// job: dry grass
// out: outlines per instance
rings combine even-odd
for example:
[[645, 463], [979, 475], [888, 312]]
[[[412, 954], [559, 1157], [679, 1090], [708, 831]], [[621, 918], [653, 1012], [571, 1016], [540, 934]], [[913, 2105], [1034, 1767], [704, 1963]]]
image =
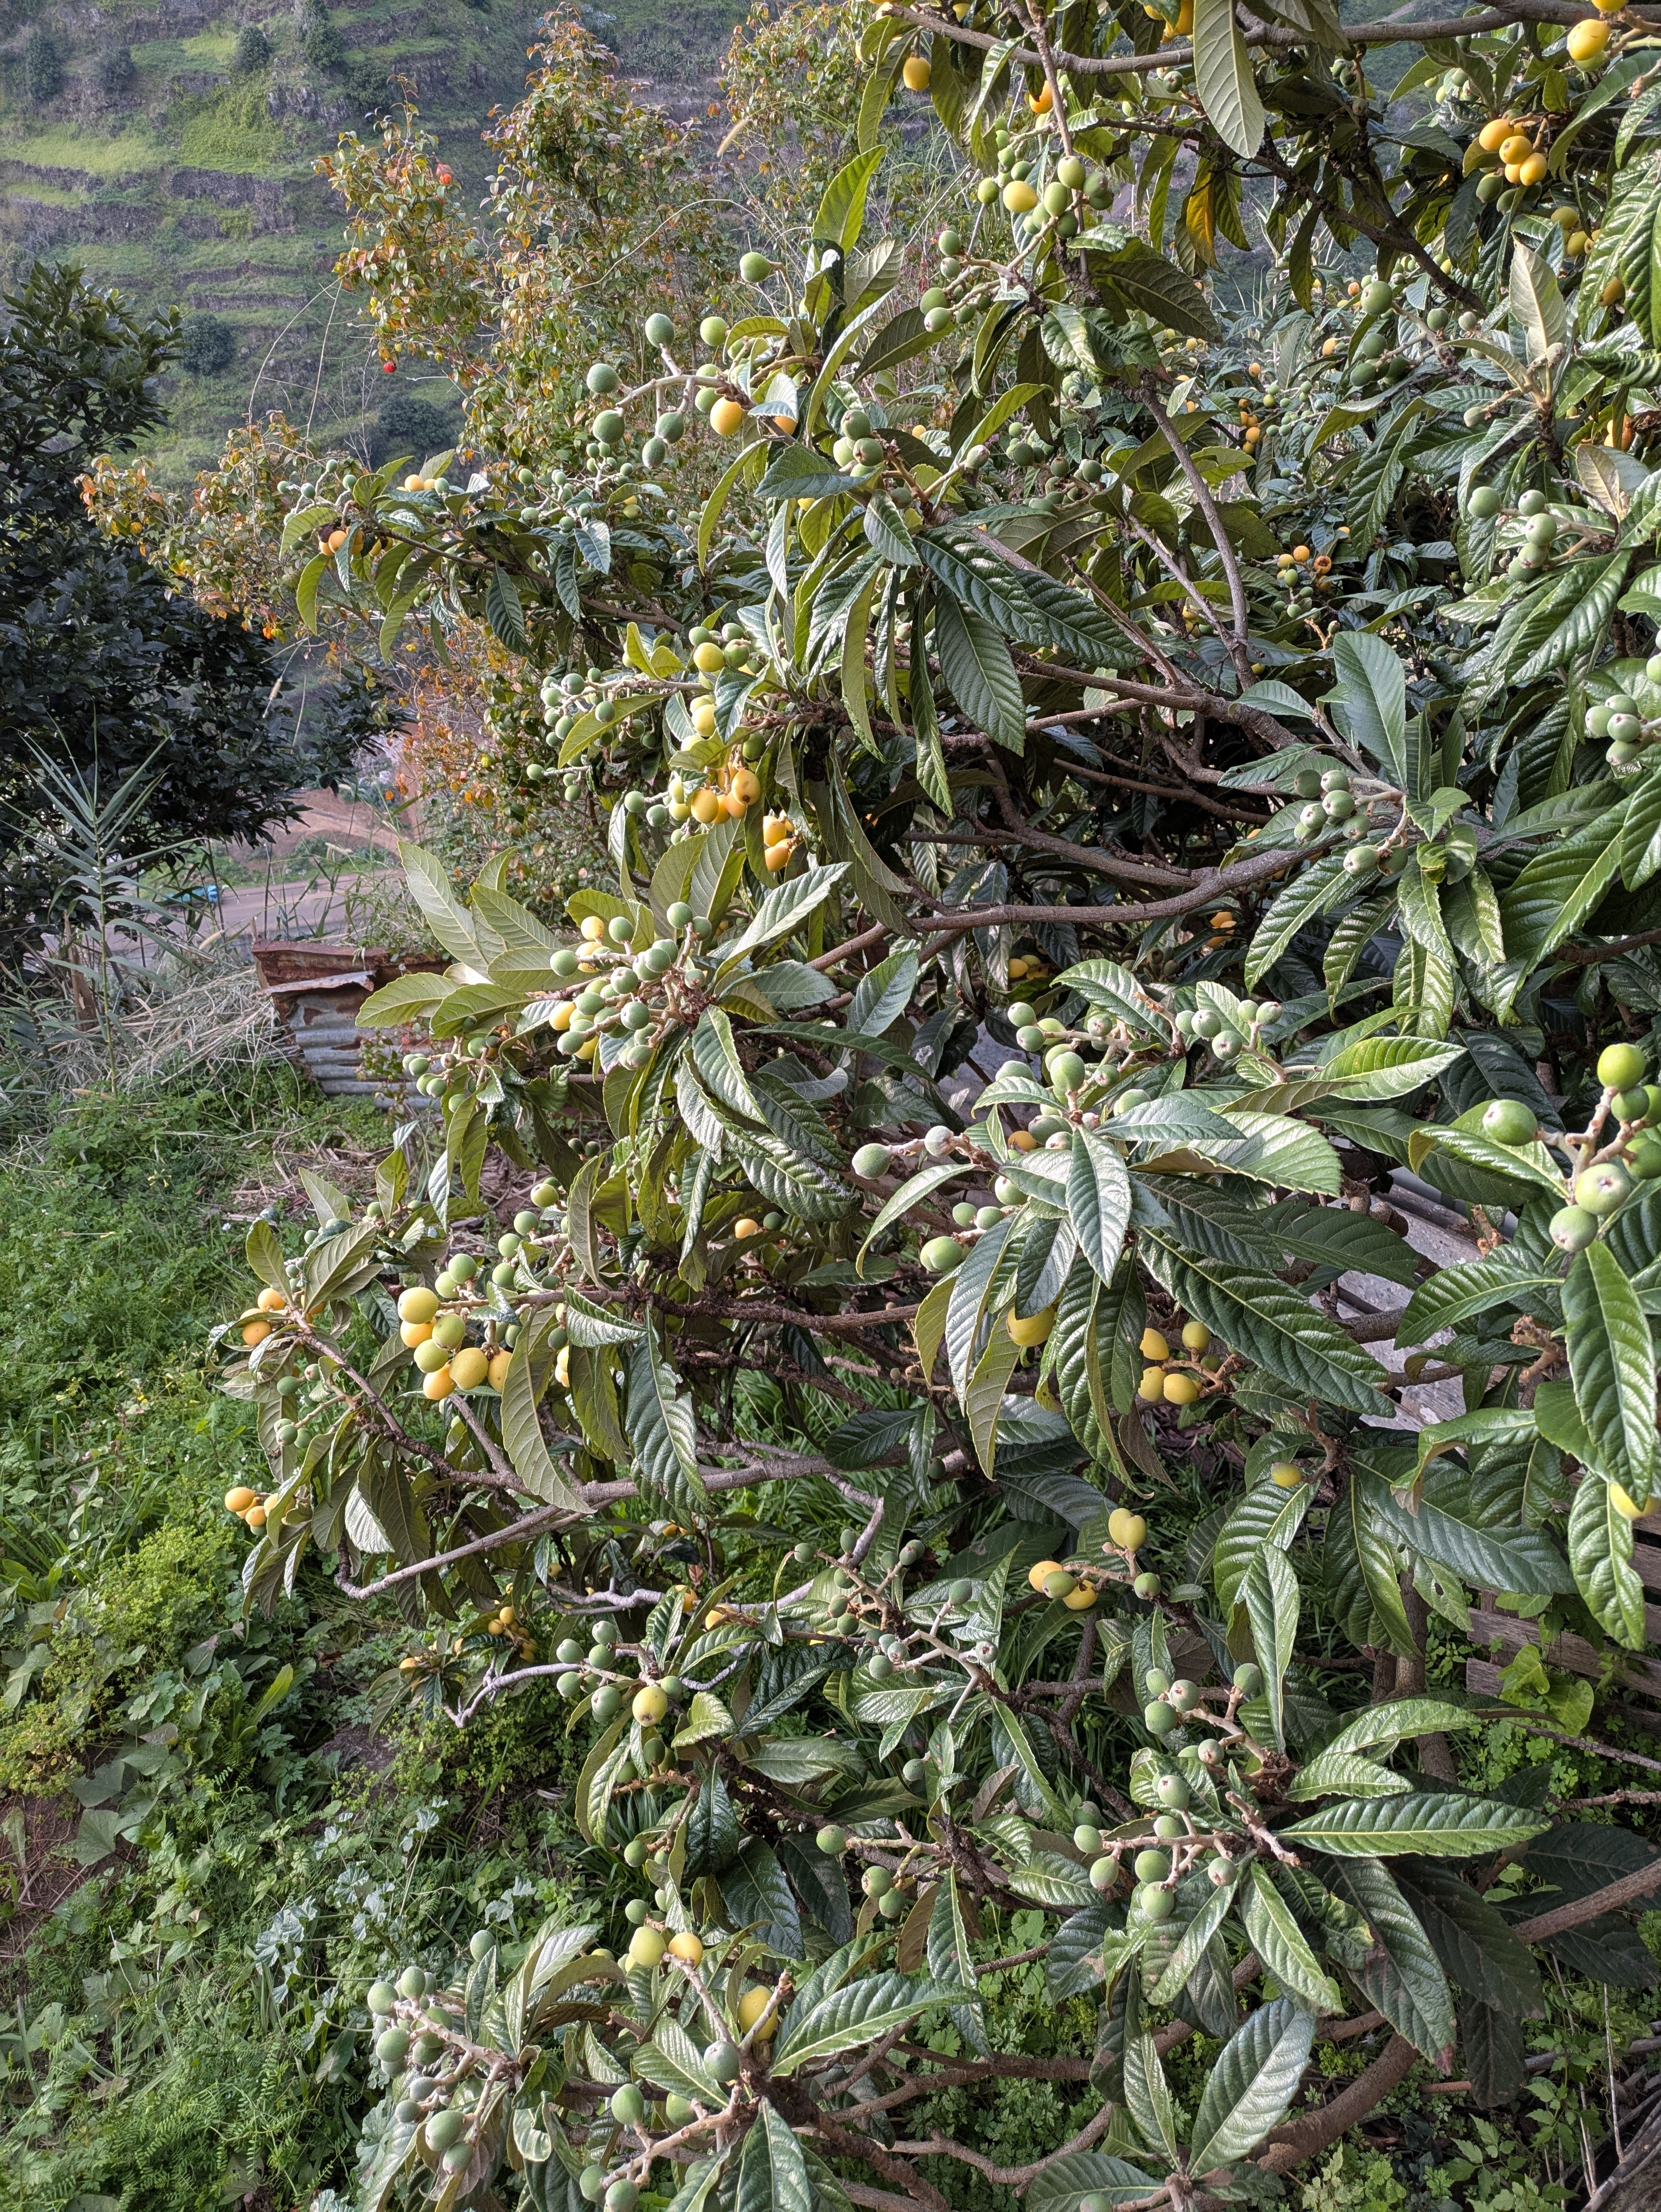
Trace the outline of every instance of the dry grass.
[[0, 1094], [16, 1101], [23, 1092], [58, 1097], [98, 1085], [135, 1090], [193, 1071], [225, 1076], [285, 1055], [285, 1040], [242, 944], [232, 939], [211, 939], [197, 945], [170, 946], [151, 967], [124, 963], [110, 971], [107, 1009], [104, 1003], [106, 979], [89, 968], [56, 960], [46, 966], [28, 992], [0, 1006]]

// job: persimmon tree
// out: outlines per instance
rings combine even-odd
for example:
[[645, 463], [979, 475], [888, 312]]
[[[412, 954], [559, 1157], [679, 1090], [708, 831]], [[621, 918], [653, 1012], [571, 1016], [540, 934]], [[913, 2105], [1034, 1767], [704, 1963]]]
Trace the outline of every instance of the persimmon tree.
[[[1422, 2059], [1497, 2102], [1518, 2088], [1542, 1945], [1615, 1977], [1623, 1907], [1657, 1880], [1640, 1838], [1554, 1820], [1539, 1791], [1463, 1787], [1455, 1750], [1493, 1709], [1426, 1680], [1427, 1620], [1465, 1635], [1473, 1590], [1621, 1652], [1646, 1636], [1631, 1525], [1654, 1488], [1661, 1110], [1648, 1035], [1661, 998], [1661, 714], [1657, 129], [1652, 19], [1530, 1], [1448, 21], [1343, 28], [1324, 7], [959, 5], [871, 15], [855, 141], [788, 254], [749, 244], [699, 319], [644, 296], [630, 349], [595, 361], [559, 441], [360, 468], [300, 452], [274, 489], [300, 617], [369, 652], [487, 628], [537, 699], [526, 801], [601, 808], [616, 874], [551, 929], [487, 872], [468, 888], [411, 848], [408, 880], [452, 964], [378, 993], [364, 1019], [418, 1027], [409, 1113], [365, 1207], [322, 1182], [303, 1254], [259, 1224], [228, 1386], [254, 1401], [273, 1473], [246, 1514], [250, 1601], [268, 1601], [320, 1553], [352, 1600], [396, 1599], [412, 1642], [386, 1695], [455, 1722], [551, 1680], [586, 1752], [574, 1797], [593, 1909], [507, 1959], [484, 1932], [458, 1972], [419, 1961], [368, 1992], [385, 2099], [365, 2139], [363, 2203], [942, 2207], [969, 2171], [1055, 2210], [1202, 2201], [1250, 2163], [1280, 2172], [1351, 2129]], [[983, 1913], [1040, 1907], [1050, 1990], [1094, 2007], [1094, 2033], [1053, 2061], [994, 2049], [978, 1990]], [[907, 2118], [940, 2090], [1026, 2075], [1089, 2086], [1097, 2115], [1022, 2168]], [[934, 245], [882, 234], [885, 117], [927, 92], [957, 183]], [[1374, 1205], [1399, 1164], [1471, 1211], [1482, 1256], [1433, 1269]], [[1211, 271], [1261, 225], [1282, 291], [1250, 325], [1218, 307]], [[1335, 2024], [1382, 2039], [1368, 2068], [1323, 2106], [1311, 2052]], [[1194, 2033], [1218, 2047], [1196, 2109], [1179, 2118], [1163, 2062]], [[1401, 1394], [1425, 1376], [1457, 1381], [1464, 1411], [1415, 1429]], [[1180, 1546], [1160, 1533], [1175, 1468], [1209, 1498]], [[1401, 1288], [1383, 1315], [1339, 1295], [1357, 1270]], [[1421, 52], [1393, 88], [1368, 76], [1377, 48]]]

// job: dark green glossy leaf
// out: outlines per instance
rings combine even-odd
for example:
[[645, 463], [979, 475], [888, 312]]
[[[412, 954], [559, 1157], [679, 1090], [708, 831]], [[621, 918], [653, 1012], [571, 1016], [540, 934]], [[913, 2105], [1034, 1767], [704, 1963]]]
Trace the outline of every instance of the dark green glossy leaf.
[[1416, 1791], [1374, 1802], [1354, 1801], [1335, 1805], [1293, 1823], [1283, 1833], [1333, 1856], [1372, 1857], [1401, 1854], [1452, 1857], [1469, 1856], [1515, 1846], [1549, 1825], [1526, 1809], [1499, 1801], [1427, 1791]]

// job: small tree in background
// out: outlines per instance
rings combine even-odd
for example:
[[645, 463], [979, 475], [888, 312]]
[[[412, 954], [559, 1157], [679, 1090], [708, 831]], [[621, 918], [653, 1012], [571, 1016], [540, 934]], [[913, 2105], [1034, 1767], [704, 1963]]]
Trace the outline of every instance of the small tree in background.
[[305, 58], [313, 69], [327, 73], [338, 68], [344, 58], [346, 43], [319, 0], [307, 0], [296, 15], [299, 42]]
[[359, 739], [357, 728], [323, 723], [296, 748], [277, 687], [285, 669], [272, 644], [222, 602], [216, 612], [171, 585], [147, 560], [138, 538], [95, 529], [83, 501], [82, 474], [99, 454], [125, 451], [163, 420], [158, 382], [179, 347], [176, 320], [137, 321], [118, 295], [88, 287], [77, 270], [37, 264], [3, 303], [10, 323], [0, 342], [0, 658], [7, 672], [0, 702], [0, 933], [15, 945], [38, 929], [55, 893], [48, 817], [38, 802], [34, 766], [42, 753], [76, 771], [95, 763], [107, 789], [147, 762], [152, 786], [131, 837], [252, 838], [294, 815], [293, 791], [344, 774]]
[[93, 80], [105, 99], [112, 101], [119, 100], [131, 91], [137, 79], [137, 72], [130, 46], [117, 44], [101, 47], [94, 59]]
[[406, 454], [417, 464], [455, 445], [460, 427], [454, 413], [418, 395], [399, 392], [384, 403], [379, 410], [372, 442], [372, 457], [376, 465], [397, 454]]
[[239, 74], [252, 74], [265, 68], [271, 61], [273, 51], [270, 40], [262, 27], [257, 23], [246, 23], [239, 30], [234, 54], [233, 66]]
[[186, 373], [197, 377], [212, 376], [228, 368], [236, 356], [236, 340], [233, 327], [222, 318], [204, 312], [187, 317], [182, 327], [179, 361]]
[[37, 106], [45, 105], [58, 96], [63, 88], [64, 73], [62, 57], [55, 38], [45, 27], [37, 26], [31, 33], [24, 47], [23, 64], [24, 87], [29, 100]]

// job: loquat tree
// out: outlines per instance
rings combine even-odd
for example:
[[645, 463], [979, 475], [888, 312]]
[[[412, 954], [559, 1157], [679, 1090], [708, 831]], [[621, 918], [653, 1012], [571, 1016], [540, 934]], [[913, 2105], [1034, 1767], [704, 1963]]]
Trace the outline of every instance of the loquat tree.
[[[554, 1685], [586, 1753], [574, 1796], [589, 1907], [514, 1949], [408, 1963], [366, 1993], [384, 2097], [365, 2139], [362, 2204], [943, 2208], [970, 2174], [1048, 2212], [1214, 2203], [1334, 2143], [1422, 2063], [1498, 2103], [1518, 2090], [1544, 1947], [1607, 1975], [1661, 1863], [1637, 1835], [1556, 1819], [1530, 1786], [1468, 1787], [1455, 1753], [1507, 1709], [1427, 1680], [1427, 1626], [1463, 1639], [1481, 1590], [1619, 1656], [1647, 1634], [1632, 1532], [1656, 1485], [1661, 874], [1661, 479], [1660, 85], [1650, 15], [1521, 0], [1463, 19], [1345, 27], [1323, 1], [956, 5], [870, 11], [852, 145], [788, 246], [749, 243], [701, 307], [640, 297], [636, 337], [526, 412], [490, 349], [559, 261], [531, 223], [444, 239], [413, 275], [405, 227], [436, 238], [426, 150], [343, 155], [386, 345], [411, 329], [469, 386], [479, 460], [404, 456], [375, 471], [293, 447], [270, 483], [297, 619], [382, 653], [485, 628], [538, 701], [521, 768], [527, 805], [597, 804], [617, 873], [551, 929], [504, 890], [505, 855], [465, 892], [412, 848], [408, 881], [452, 964], [379, 993], [364, 1018], [420, 1027], [408, 1114], [364, 1207], [320, 1181], [303, 1254], [259, 1224], [228, 1385], [258, 1406], [271, 1481], [226, 1499], [250, 1523], [249, 1600], [268, 1602], [319, 1553], [354, 1602], [394, 1595], [413, 1641], [385, 1694], [463, 1726], [490, 1700]], [[1092, 2025], [1054, 2060], [995, 2048], [982, 2002], [985, 1915], [1037, 1908], [1048, 1990]], [[1013, 2168], [907, 2111], [1036, 2071], [1091, 2097], [1083, 2124]], [[887, 116], [930, 112], [947, 206], [933, 245], [880, 233]], [[1433, 1268], [1383, 1218], [1398, 1167], [1470, 1212], [1480, 1256]], [[538, 84], [507, 125], [498, 210], [545, 207]], [[1261, 232], [1274, 268], [1262, 315], [1228, 307], [1222, 264]], [[1323, 2103], [1316, 2039], [1372, 2029], [1372, 2062]], [[1214, 2053], [1198, 2099], [1178, 2107], [1165, 2061], [1195, 2036]], [[1460, 1412], [1423, 1421], [1402, 1394], [1427, 1377], [1457, 1384]], [[1402, 1292], [1382, 1316], [1345, 1295], [1359, 1272]]]

